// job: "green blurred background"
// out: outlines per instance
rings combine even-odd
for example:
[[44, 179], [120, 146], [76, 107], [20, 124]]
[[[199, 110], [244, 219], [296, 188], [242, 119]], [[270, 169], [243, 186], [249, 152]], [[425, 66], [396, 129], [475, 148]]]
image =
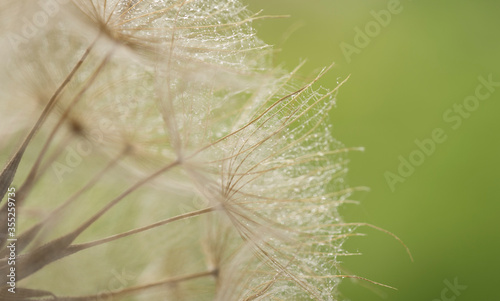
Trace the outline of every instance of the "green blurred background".
[[[444, 296], [457, 301], [487, 301], [500, 300], [497, 283], [500, 279], [500, 235], [499, 231], [500, 195], [499, 183], [500, 145], [498, 138], [500, 103], [500, 87], [478, 105], [456, 130], [442, 115], [463, 102], [466, 97], [474, 95], [480, 76], [500, 82], [500, 1], [485, 0], [479, 1], [343, 0], [252, 0], [248, 1], [249, 9], [275, 15], [290, 14], [290, 18], [254, 22], [260, 37], [280, 50], [276, 55], [276, 64], [282, 64], [291, 71], [302, 59], [308, 59], [301, 75], [311, 76], [322, 67], [334, 62], [335, 66], [320, 83], [332, 89], [339, 78], [351, 77], [339, 93], [337, 107], [331, 115], [336, 137], [348, 146], [366, 146], [365, 153], [351, 153], [349, 182], [352, 186], [365, 185], [371, 187], [372, 192], [353, 195], [362, 204], [344, 208], [345, 220], [371, 223], [395, 233], [409, 246], [416, 261], [412, 263], [401, 246], [393, 238], [375, 230], [360, 228], [369, 236], [351, 239], [346, 246], [350, 251], [361, 251], [363, 255], [343, 259], [344, 265], [351, 273], [396, 287], [396, 291], [361, 282], [344, 281], [342, 289], [346, 297], [352, 300], [446, 301], [441, 294], [446, 288], [445, 279], [468, 287], [457, 296], [449, 289]], [[384, 176], [387, 171], [397, 174], [401, 156], [408, 159], [411, 153], [418, 149], [414, 141], [428, 139], [435, 128], [441, 128], [447, 136], [412, 174], [395, 184], [392, 192]], [[390, 21], [377, 32], [373, 12], [388, 11], [393, 10]], [[372, 35], [362, 48], [356, 46], [356, 28], [366, 33], [366, 25]], [[348, 44], [359, 49], [346, 56], [340, 46]]]

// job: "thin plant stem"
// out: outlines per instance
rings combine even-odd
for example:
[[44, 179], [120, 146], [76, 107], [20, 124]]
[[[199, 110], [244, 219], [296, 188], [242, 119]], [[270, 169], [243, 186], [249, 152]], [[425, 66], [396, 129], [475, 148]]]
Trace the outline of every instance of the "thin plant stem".
[[[36, 272], [48, 264], [66, 256], [68, 246], [84, 231], [108, 211], [116, 205], [127, 196], [145, 184], [167, 171], [180, 164], [180, 161], [174, 161], [156, 172], [141, 180], [130, 187], [124, 192], [110, 202], [76, 229], [65, 235], [43, 245], [29, 253], [18, 257], [17, 265], [19, 266], [17, 277], [20, 280]], [[5, 265], [5, 258], [0, 260], [0, 273], [5, 272], [9, 265]]]
[[135, 229], [122, 233], [114, 235], [98, 240], [86, 243], [78, 244], [68, 247], [68, 252], [75, 253], [79, 251], [110, 242], [126, 237], [146, 231], [164, 225], [181, 220], [191, 218], [198, 216], [215, 211], [218, 208], [214, 206], [180, 215], [170, 218], [142, 227]]
[[217, 275], [217, 270], [209, 270], [202, 272], [169, 278], [160, 281], [127, 288], [120, 290], [115, 291], [111, 291], [104, 295], [92, 295], [76, 297], [57, 297], [57, 301], [93, 301], [100, 298], [107, 298], [112, 299], [145, 291], [146, 290], [157, 287], [166, 286], [178, 283], [196, 279], [211, 276]]
[[28, 134], [19, 148], [1, 173], [0, 178], [0, 202], [1, 202], [8, 188], [11, 184], [13, 180], [20, 162], [27, 147], [52, 110], [61, 93], [75, 75], [94, 47], [99, 37], [97, 37], [86, 50], [80, 59], [63, 81], [54, 93], [44, 108], [40, 116], [35, 124]]
[[113, 52], [112, 49], [106, 56], [79, 92], [73, 99], [64, 112], [60, 118], [58, 122], [54, 127], [45, 143], [27, 177], [19, 189], [20, 193], [19, 193], [17, 202], [20, 203], [24, 200], [31, 189], [34, 183], [35, 178], [39, 167], [43, 158], [55, 136], [58, 131], [70, 113], [73, 108], [78, 102], [93, 83], [109, 61]]
[[[75, 201], [82, 195], [95, 185], [108, 171], [115, 167], [118, 162], [127, 154], [127, 149], [109, 163], [88, 182], [81, 188], [54, 210], [45, 218], [41, 221], [36, 224], [26, 231], [22, 233], [18, 240], [17, 247], [19, 253], [28, 245], [33, 241], [40, 231], [47, 231], [47, 225], [55, 223], [62, 211]], [[5, 249], [0, 255], [1, 258], [6, 255], [7, 249]]]

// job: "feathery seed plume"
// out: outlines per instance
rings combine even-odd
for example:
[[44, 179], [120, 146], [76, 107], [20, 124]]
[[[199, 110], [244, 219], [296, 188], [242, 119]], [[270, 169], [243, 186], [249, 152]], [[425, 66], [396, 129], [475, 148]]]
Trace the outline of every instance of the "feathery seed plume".
[[[4, 58], [0, 75], [0, 127], [2, 158], [6, 163], [0, 177], [0, 192], [4, 200], [0, 204], [1, 256], [0, 273], [7, 276], [11, 270], [8, 237], [16, 237], [15, 281], [3, 281], [0, 285], [2, 300], [281, 300], [339, 300], [338, 284], [343, 277], [361, 278], [343, 274], [338, 262], [341, 256], [357, 255], [342, 249], [347, 237], [362, 235], [353, 231], [359, 224], [344, 223], [338, 211], [339, 206], [352, 201], [349, 196], [365, 187], [348, 187], [344, 180], [347, 152], [362, 149], [345, 147], [332, 137], [332, 130], [326, 119], [342, 83], [330, 90], [318, 87], [317, 82], [330, 68], [323, 69], [312, 82], [304, 84], [294, 78], [297, 70], [287, 72], [271, 65], [271, 48], [257, 37], [251, 22], [272, 16], [251, 13], [237, 0], [92, 0], [52, 1], [7, 0], [0, 5], [2, 39], [6, 46], [0, 53]], [[8, 225], [9, 204], [15, 201], [17, 215], [15, 236]]]

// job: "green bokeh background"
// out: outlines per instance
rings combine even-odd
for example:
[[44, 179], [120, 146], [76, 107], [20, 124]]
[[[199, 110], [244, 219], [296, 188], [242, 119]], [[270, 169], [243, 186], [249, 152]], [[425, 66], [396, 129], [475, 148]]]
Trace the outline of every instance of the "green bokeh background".
[[[349, 181], [352, 186], [367, 185], [373, 191], [353, 196], [362, 204], [344, 208], [346, 220], [372, 223], [396, 234], [410, 247], [416, 261], [412, 263], [401, 246], [391, 237], [373, 230], [361, 228], [369, 236], [351, 239], [346, 246], [351, 251], [361, 251], [363, 255], [343, 259], [344, 265], [351, 273], [397, 287], [396, 291], [361, 282], [343, 281], [342, 290], [350, 300], [383, 300], [426, 301], [441, 300], [441, 293], [446, 287], [443, 281], [457, 278], [459, 284], [468, 286], [456, 299], [448, 292], [449, 301], [499, 301], [500, 239], [499, 225], [500, 201], [499, 166], [500, 143], [498, 138], [500, 103], [500, 87], [488, 99], [480, 101], [477, 109], [455, 130], [443, 118], [443, 113], [473, 94], [479, 83], [478, 77], [492, 75], [494, 81], [500, 82], [500, 1], [400, 0], [402, 11], [393, 15], [389, 24], [380, 31], [360, 53], [352, 54], [349, 64], [340, 47], [342, 42], [353, 45], [357, 27], [364, 31], [367, 24], [375, 19], [369, 12], [386, 9], [391, 1], [367, 0], [253, 0], [247, 2], [251, 10], [273, 15], [290, 14], [291, 18], [253, 22], [261, 36], [266, 42], [277, 46], [276, 62], [291, 70], [303, 59], [308, 59], [301, 75], [311, 76], [322, 67], [334, 62], [335, 66], [322, 81], [322, 85], [333, 88], [338, 80], [352, 75], [338, 95], [338, 105], [331, 115], [336, 137], [348, 146], [365, 146], [365, 153], [351, 153]], [[430, 138], [435, 128], [443, 128], [448, 138], [402, 183], [397, 183], [393, 193], [383, 176], [386, 171], [397, 173], [400, 155], [406, 158], [417, 148], [413, 140]]]

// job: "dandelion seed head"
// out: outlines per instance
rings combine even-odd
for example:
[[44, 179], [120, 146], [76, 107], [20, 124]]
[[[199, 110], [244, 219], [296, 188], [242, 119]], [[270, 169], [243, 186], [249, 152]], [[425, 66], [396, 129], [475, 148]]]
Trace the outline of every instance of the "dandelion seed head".
[[[309, 84], [295, 80], [298, 68], [291, 73], [271, 65], [271, 48], [257, 37], [251, 23], [262, 16], [249, 12], [239, 1], [227, 0], [206, 1], [138, 0], [74, 0], [67, 4], [27, 46], [18, 51], [6, 50], [9, 60], [2, 67], [13, 66], [12, 76], [0, 75], [6, 89], [0, 93], [2, 108], [19, 112], [28, 107], [45, 118], [38, 129], [39, 140], [28, 141], [38, 153], [23, 158], [35, 167], [22, 173], [32, 173], [33, 183], [21, 184], [27, 189], [25, 208], [34, 212], [32, 221], [22, 226], [23, 230], [35, 225], [47, 229], [26, 250], [28, 260], [32, 254], [45, 258], [40, 267], [26, 278], [25, 284], [44, 288], [56, 295], [93, 295], [106, 276], [94, 269], [110, 270], [126, 262], [134, 275], [124, 292], [139, 300], [150, 300], [156, 296], [172, 300], [268, 300], [272, 298], [291, 300], [337, 300], [339, 277], [339, 257], [353, 255], [342, 248], [343, 242], [354, 232], [344, 224], [337, 208], [348, 201], [352, 191], [344, 182], [347, 148], [334, 139], [328, 117], [340, 85], [331, 90], [318, 87], [317, 82], [325, 71]], [[94, 275], [75, 290], [57, 283]], [[31, 118], [23, 113], [11, 118], [24, 119], [12, 132], [25, 132]], [[26, 2], [15, 3], [9, 0], [8, 9], [29, 15], [31, 11], [21, 9]], [[56, 244], [61, 253], [45, 254], [42, 244]], [[102, 258], [102, 266], [88, 268], [89, 258]], [[15, 28], [16, 20], [0, 21], [0, 28]], [[66, 246], [57, 238], [75, 236]], [[58, 282], [47, 283], [47, 275], [57, 275]], [[47, 183], [56, 181], [62, 184], [56, 189]], [[44, 194], [49, 200], [44, 203], [37, 199]]]

